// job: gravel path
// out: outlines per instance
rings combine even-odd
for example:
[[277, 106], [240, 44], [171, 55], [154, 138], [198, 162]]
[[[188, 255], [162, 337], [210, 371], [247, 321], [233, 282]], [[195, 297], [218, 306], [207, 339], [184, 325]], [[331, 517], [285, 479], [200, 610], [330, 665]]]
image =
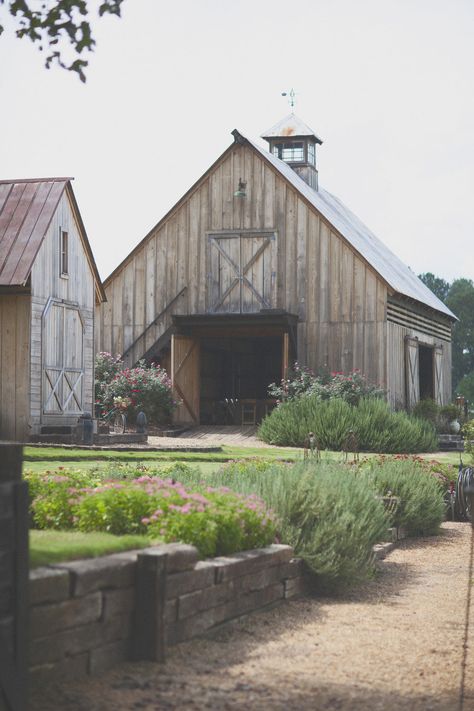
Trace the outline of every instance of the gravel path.
[[383, 561], [375, 579], [344, 596], [333, 598], [302, 599], [250, 617], [210, 639], [195, 640], [170, 649], [167, 664], [124, 664], [99, 678], [61, 686], [35, 699], [31, 709], [38, 711], [61, 709], [74, 711], [183, 710], [317, 711], [321, 709], [335, 711], [474, 711], [474, 600], [471, 606], [470, 630], [466, 658], [466, 681], [464, 704], [460, 705], [460, 696], [471, 530], [469, 525], [445, 523], [440, 537], [405, 541]]

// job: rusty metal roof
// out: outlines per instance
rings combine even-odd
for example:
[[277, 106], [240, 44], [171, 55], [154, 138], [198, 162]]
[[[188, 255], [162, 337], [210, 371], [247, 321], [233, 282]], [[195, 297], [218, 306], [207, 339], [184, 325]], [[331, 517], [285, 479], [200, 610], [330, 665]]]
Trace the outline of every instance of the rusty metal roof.
[[312, 129], [293, 113], [290, 113], [277, 123], [261, 135], [261, 137], [267, 140], [271, 138], [296, 137], [313, 137], [320, 145], [323, 142]]
[[277, 169], [280, 174], [321, 214], [328, 220], [331, 224], [378, 273], [393, 291], [419, 302], [453, 319], [458, 320], [452, 312], [417, 276], [411, 269], [407, 266], [382, 242], [339, 199], [321, 188], [314, 190], [287, 164], [244, 136], [238, 130], [232, 133], [240, 136]]
[[0, 180], [0, 286], [16, 286], [25, 285], [36, 257], [64, 191], [67, 190], [77, 214], [85, 246], [96, 278], [98, 297], [105, 301], [105, 295], [75, 199], [69, 177], [15, 180]]
[[41, 245], [69, 178], [32, 181], [0, 181], [0, 286], [22, 285], [26, 283], [38, 251]]

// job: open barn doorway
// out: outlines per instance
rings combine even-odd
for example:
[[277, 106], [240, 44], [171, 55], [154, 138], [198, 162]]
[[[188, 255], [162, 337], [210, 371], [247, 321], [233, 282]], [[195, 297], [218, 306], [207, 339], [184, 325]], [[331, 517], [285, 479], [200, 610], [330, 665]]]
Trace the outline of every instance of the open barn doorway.
[[430, 346], [419, 344], [419, 388], [420, 400], [435, 399], [434, 380], [434, 349]]
[[209, 425], [254, 425], [259, 423], [276, 403], [268, 396], [268, 386], [284, 377], [289, 365], [296, 358], [296, 316], [282, 312], [241, 315], [214, 315], [174, 316], [173, 321], [176, 332], [172, 335], [171, 358], [171, 374], [174, 389], [181, 403], [175, 414], [175, 422]]

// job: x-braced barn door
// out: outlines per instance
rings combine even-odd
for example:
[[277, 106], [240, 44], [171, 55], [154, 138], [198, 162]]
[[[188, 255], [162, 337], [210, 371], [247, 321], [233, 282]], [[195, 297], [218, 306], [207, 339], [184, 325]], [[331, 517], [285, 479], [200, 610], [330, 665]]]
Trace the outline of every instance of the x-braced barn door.
[[198, 340], [191, 337], [173, 334], [171, 342], [171, 378], [175, 396], [181, 403], [175, 411], [174, 420], [178, 423], [199, 423], [200, 387], [200, 345]]
[[208, 277], [209, 281], [208, 298], [208, 311], [216, 313], [254, 313], [263, 309], [276, 308], [276, 235], [270, 232], [260, 233], [240, 233], [213, 234], [209, 235], [208, 255], [209, 261]]
[[434, 375], [434, 393], [436, 402], [440, 405], [443, 405], [444, 377], [443, 366], [443, 348], [441, 344], [440, 346], [435, 346], [433, 355]]
[[52, 300], [47, 305], [43, 315], [42, 342], [43, 352], [43, 383], [42, 408], [44, 414], [73, 414], [82, 412], [83, 400], [84, 358], [83, 348], [84, 332], [84, 326], [79, 308], [75, 306]]
[[414, 338], [406, 337], [405, 342], [405, 362], [406, 384], [406, 408], [411, 411], [419, 400], [420, 396], [419, 371], [419, 348], [418, 339]]

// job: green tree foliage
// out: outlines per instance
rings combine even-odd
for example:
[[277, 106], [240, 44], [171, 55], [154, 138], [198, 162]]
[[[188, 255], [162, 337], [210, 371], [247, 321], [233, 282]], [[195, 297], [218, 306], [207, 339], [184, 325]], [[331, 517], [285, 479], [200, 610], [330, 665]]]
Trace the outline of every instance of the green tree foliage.
[[[82, 58], [82, 52], [93, 50], [96, 43], [92, 35], [90, 16], [90, 2], [86, 0], [46, 0], [42, 3], [35, 0], [0, 0], [0, 11], [3, 5], [14, 20], [16, 37], [28, 37], [42, 52], [45, 48], [49, 52], [44, 63], [48, 69], [54, 62], [63, 68], [76, 73], [82, 82], [86, 81], [85, 70], [89, 62]], [[98, 8], [98, 14], [101, 18], [105, 14], [120, 16], [122, 0], [102, 0]], [[0, 23], [0, 35], [5, 28]], [[65, 58], [68, 53], [72, 53], [72, 58]]]
[[453, 384], [456, 389], [462, 378], [467, 375], [474, 372], [474, 284], [471, 279], [461, 278], [454, 281], [451, 285], [446, 302], [448, 306], [457, 316], [460, 320], [455, 325], [453, 331]]
[[457, 387], [457, 393], [465, 397], [469, 403], [474, 404], [474, 370], [461, 379]]
[[432, 272], [428, 272], [419, 275], [419, 277], [424, 284], [442, 301], [446, 304], [446, 300], [450, 288], [450, 284], [447, 281], [440, 277], [435, 276]]
[[453, 386], [454, 390], [463, 394], [470, 399], [466, 388], [472, 390], [469, 386], [471, 375], [474, 379], [474, 284], [471, 279], [463, 278], [456, 279], [451, 284], [429, 272], [418, 276], [432, 292], [447, 305], [459, 319], [453, 329], [452, 355], [453, 359], [452, 372]]

